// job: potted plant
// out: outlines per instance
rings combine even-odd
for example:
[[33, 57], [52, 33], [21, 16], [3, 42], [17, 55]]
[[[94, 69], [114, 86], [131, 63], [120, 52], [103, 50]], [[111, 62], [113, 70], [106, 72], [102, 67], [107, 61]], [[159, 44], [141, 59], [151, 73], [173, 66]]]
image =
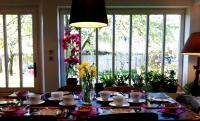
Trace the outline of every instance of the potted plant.
[[166, 87], [167, 89], [166, 85], [167, 86], [166, 80], [166, 76], [163, 74], [158, 73], [160, 72], [153, 72], [152, 80], [149, 82], [152, 88], [152, 91], [155, 92], [166, 92]]
[[143, 88], [144, 84], [144, 81], [142, 80], [144, 80], [142, 76], [143, 75], [136, 74], [132, 76], [133, 86], [133, 87], [138, 88]]
[[107, 71], [103, 72], [100, 74], [100, 79], [105, 86], [106, 87], [110, 87], [114, 85], [115, 84], [116, 76], [111, 73], [113, 72]]
[[168, 74], [168, 76], [166, 80], [167, 82], [167, 92], [172, 93], [176, 93], [178, 85], [178, 79], [175, 79], [175, 76], [176, 74], [174, 70], [170, 70]]
[[129, 71], [120, 71], [122, 72], [118, 72], [116, 75], [116, 85], [119, 86], [127, 86], [129, 85], [125, 82], [128, 82], [130, 76], [128, 72]]
[[77, 81], [78, 83], [76, 76], [77, 78], [77, 65], [79, 62], [80, 43], [80, 39], [79, 38], [80, 36], [78, 32], [72, 31], [72, 29], [71, 28], [67, 28], [65, 31], [63, 40], [62, 41], [62, 46], [65, 50], [65, 56], [66, 54], [65, 61], [64, 59], [66, 66], [65, 64], [66, 70], [66, 76], [67, 84], [77, 84]]

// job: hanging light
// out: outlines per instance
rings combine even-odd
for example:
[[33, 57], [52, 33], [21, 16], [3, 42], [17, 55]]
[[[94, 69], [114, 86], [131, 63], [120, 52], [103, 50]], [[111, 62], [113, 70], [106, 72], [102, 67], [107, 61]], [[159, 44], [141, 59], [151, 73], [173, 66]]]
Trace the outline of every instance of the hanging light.
[[103, 0], [72, 0], [72, 4], [71, 8], [70, 19], [69, 24], [72, 26], [82, 28], [97, 28], [104, 27], [108, 25], [107, 15], [105, 7], [105, 1]]

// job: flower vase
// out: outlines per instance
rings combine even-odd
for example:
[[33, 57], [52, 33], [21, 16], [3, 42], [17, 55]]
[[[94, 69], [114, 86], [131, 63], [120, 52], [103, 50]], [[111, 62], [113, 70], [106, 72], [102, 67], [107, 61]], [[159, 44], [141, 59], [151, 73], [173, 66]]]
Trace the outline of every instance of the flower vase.
[[93, 90], [92, 85], [89, 81], [83, 81], [82, 86], [83, 99], [82, 97], [84, 104], [91, 104], [91, 101], [93, 97], [92, 98], [93, 94]]

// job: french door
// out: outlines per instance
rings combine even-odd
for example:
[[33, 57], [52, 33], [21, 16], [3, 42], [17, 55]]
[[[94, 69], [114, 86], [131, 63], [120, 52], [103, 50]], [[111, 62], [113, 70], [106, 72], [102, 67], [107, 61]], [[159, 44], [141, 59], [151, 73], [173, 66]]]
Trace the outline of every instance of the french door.
[[38, 90], [37, 77], [37, 64], [36, 66], [37, 61], [38, 61], [36, 56], [37, 51], [36, 47], [37, 43], [37, 37], [35, 32], [36, 28], [35, 23], [35, 16], [33, 13], [19, 12], [13, 13], [6, 12], [4, 13], [0, 13], [0, 91], [3, 92], [9, 92], [19, 90], [25, 90], [36, 91]]

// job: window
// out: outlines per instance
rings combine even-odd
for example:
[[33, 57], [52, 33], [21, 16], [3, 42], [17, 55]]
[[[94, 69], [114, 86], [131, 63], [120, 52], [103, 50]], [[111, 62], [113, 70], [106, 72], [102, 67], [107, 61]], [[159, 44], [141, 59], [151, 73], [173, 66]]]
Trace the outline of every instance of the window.
[[12, 11], [12, 13], [8, 12], [0, 13], [0, 88], [4, 89], [21, 88], [27, 88], [31, 89], [35, 88], [35, 79], [34, 66], [36, 66], [34, 63], [36, 62], [35, 58], [34, 51], [36, 51], [34, 47], [34, 42], [33, 40], [35, 36], [33, 36], [33, 22], [34, 18], [32, 13], [30, 12], [16, 13]]
[[[154, 9], [150, 10], [130, 9], [108, 9], [108, 17], [109, 25], [106, 27], [98, 29], [80, 29], [81, 33], [82, 47], [82, 53], [81, 60], [87, 60], [91, 62], [96, 62], [98, 69], [98, 74], [99, 76], [102, 72], [109, 71], [113, 73], [121, 73], [119, 72], [128, 73], [138, 73], [146, 71], [155, 71], [159, 73], [164, 73], [170, 70], [175, 70], [177, 75], [183, 71], [178, 69], [182, 62], [182, 57], [179, 55], [181, 47], [179, 43], [182, 41], [180, 35], [181, 35], [182, 23], [184, 16], [184, 10], [180, 9], [167, 10], [165, 9], [158, 10]], [[67, 15], [67, 9], [60, 9], [61, 16]], [[68, 20], [64, 21], [60, 20], [61, 25], [66, 25], [67, 28]], [[131, 79], [127, 83], [131, 84]], [[60, 63], [63, 63], [62, 58]], [[60, 32], [63, 32], [62, 28]], [[88, 43], [85, 42], [88, 40]]]

